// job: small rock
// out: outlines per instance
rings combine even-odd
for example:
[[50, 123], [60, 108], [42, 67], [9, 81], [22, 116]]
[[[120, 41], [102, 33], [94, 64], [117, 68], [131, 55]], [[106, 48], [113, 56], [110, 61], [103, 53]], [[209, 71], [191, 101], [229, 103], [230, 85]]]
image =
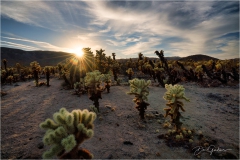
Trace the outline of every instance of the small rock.
[[156, 156], [161, 156], [159, 152], [158, 153], [157, 151]]
[[128, 145], [133, 145], [133, 143], [129, 141], [124, 141], [123, 144]]
[[105, 107], [110, 109], [113, 108], [109, 105], [105, 105]]
[[37, 149], [42, 149], [44, 146], [43, 142], [39, 142], [41, 143], [38, 143], [37, 147], [39, 148]]

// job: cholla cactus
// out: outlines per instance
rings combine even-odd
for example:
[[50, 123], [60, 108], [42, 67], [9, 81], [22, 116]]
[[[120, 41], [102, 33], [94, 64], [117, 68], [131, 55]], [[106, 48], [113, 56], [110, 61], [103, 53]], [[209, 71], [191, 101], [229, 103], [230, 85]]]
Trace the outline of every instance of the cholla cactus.
[[86, 73], [86, 76], [84, 80], [85, 81], [85, 85], [90, 88], [94, 89], [95, 93], [96, 91], [96, 89], [98, 85], [100, 85], [103, 79], [103, 76], [100, 71], [96, 70], [95, 71]]
[[92, 106], [89, 106], [89, 110], [97, 114], [95, 115], [98, 115], [98, 110], [94, 105], [90, 105]]
[[135, 99], [132, 100], [137, 104], [136, 108], [138, 109], [141, 119], [144, 119], [144, 114], [145, 110], [149, 104], [147, 103], [148, 99], [147, 96], [149, 95], [149, 91], [148, 87], [151, 83], [151, 82], [149, 79], [146, 83], [146, 81], [142, 79], [140, 80], [136, 78], [134, 79], [129, 81], [130, 85], [130, 92], [126, 93], [130, 95], [135, 95]]
[[155, 73], [159, 72], [163, 72], [164, 70], [164, 68], [160, 68], [156, 67], [153, 69]]
[[39, 79], [38, 74], [41, 69], [41, 68], [38, 62], [36, 61], [34, 61], [30, 63], [30, 65], [32, 69], [35, 80], [36, 85], [38, 88], [38, 81]]
[[105, 83], [110, 83], [111, 81], [111, 74], [104, 74], [103, 73], [102, 78]]
[[96, 118], [96, 114], [85, 109], [84, 111], [78, 110], [73, 110], [70, 114], [65, 108], [61, 108], [60, 111], [53, 114], [53, 119], [47, 118], [44, 122], [40, 123], [39, 127], [47, 131], [46, 132], [43, 138], [44, 145], [51, 145], [52, 147], [51, 149], [43, 153], [43, 158], [49, 159], [56, 155], [61, 159], [70, 158], [74, 159], [85, 158], [83, 159], [89, 158], [93, 158], [93, 155], [89, 151], [82, 149], [80, 150], [78, 147], [83, 141], [92, 137], [94, 133], [93, 129], [94, 125], [93, 122]]
[[196, 65], [195, 72], [198, 73], [203, 73], [203, 70], [202, 65], [198, 65], [197, 67]]
[[74, 89], [77, 90], [79, 89], [77, 88], [79, 88], [81, 83], [79, 82], [75, 82], [74, 85]]
[[86, 92], [83, 82], [82, 83], [80, 79], [80, 82], [75, 82], [74, 85], [74, 89], [76, 94], [80, 96], [83, 94], [87, 93]]
[[19, 80], [20, 76], [19, 74], [13, 74], [13, 81], [16, 82]]
[[184, 92], [185, 89], [184, 89], [182, 85], [176, 85], [172, 86], [170, 83], [170, 85], [166, 84], [165, 87], [167, 90], [167, 91], [163, 97], [164, 99], [168, 101], [168, 103], [166, 105], [169, 107], [164, 109], [166, 112], [165, 116], [166, 118], [169, 114], [171, 117], [171, 119], [174, 124], [175, 124], [175, 129], [180, 131], [182, 123], [181, 124], [180, 119], [181, 113], [180, 115], [179, 109], [182, 109], [180, 110], [185, 111], [183, 107], [183, 102], [179, 101], [179, 99], [186, 99], [184, 100], [189, 101], [189, 99], [185, 97]]
[[198, 65], [197, 67], [196, 65], [195, 71], [196, 75], [200, 81], [203, 81], [203, 70], [202, 65]]
[[120, 66], [118, 62], [116, 61], [114, 61], [112, 66], [112, 70], [115, 82], [116, 80], [117, 82], [118, 76], [118, 74], [120, 70]]
[[218, 63], [215, 65], [216, 71], [220, 71], [222, 68], [222, 67], [221, 63]]
[[12, 83], [14, 79], [14, 77], [10, 75], [11, 76], [8, 76], [6, 80], [7, 80], [8, 83], [12, 84]]
[[132, 76], [134, 73], [132, 69], [133, 68], [128, 68], [128, 70], [126, 70], [127, 73], [129, 77], [129, 80], [133, 79], [132, 78]]
[[105, 82], [105, 86], [104, 90], [107, 89], [107, 93], [111, 92], [110, 91], [111, 81], [111, 74], [103, 74], [103, 81]]
[[99, 104], [98, 100], [101, 99], [102, 99], [101, 94], [101, 92], [104, 90], [100, 87], [101, 81], [102, 83], [103, 75], [97, 70], [93, 71], [95, 72], [89, 72], [86, 74], [85, 81], [85, 87], [86, 85], [89, 89], [88, 88], [89, 98], [90, 100], [94, 101], [94, 104], [95, 106], [98, 110], [99, 113]]
[[50, 77], [50, 71], [51, 67], [50, 66], [46, 66], [45, 65], [44, 70], [46, 74], [47, 86], [51, 86], [49, 85]]
[[2, 69], [4, 70], [0, 70], [1, 72], [1, 83], [4, 84], [5, 83], [7, 78], [7, 74], [6, 70]]
[[117, 85], [121, 85], [122, 80], [123, 79], [119, 78], [117, 80]]

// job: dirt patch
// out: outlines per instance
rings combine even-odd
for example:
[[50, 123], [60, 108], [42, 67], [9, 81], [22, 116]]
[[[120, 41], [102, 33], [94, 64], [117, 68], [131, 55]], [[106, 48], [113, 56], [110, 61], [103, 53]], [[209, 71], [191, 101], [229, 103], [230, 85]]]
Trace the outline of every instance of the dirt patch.
[[[125, 159], [129, 159], [133, 158], [138, 159], [142, 158], [153, 159], [191, 159], [195, 158], [194, 154], [187, 149], [181, 146], [177, 147], [171, 147], [167, 146], [163, 139], [159, 139], [158, 135], [167, 133], [168, 129], [163, 128], [163, 123], [170, 118], [163, 118], [166, 101], [162, 98], [167, 89], [160, 87], [156, 87], [154, 83], [150, 87], [150, 92], [148, 100], [150, 105], [146, 111], [146, 122], [141, 122], [133, 100], [134, 96], [130, 96], [125, 93], [129, 91], [129, 86], [125, 85], [111, 87], [110, 93], [103, 92], [100, 102], [100, 114], [95, 121], [94, 136], [85, 142], [80, 146], [87, 149], [98, 159]], [[93, 103], [86, 94], [80, 96], [72, 95], [73, 90], [64, 90], [61, 86], [62, 80], [53, 77], [50, 81], [50, 87], [45, 86], [35, 87], [33, 82], [18, 82], [19, 86], [11, 85], [7, 85], [1, 86], [1, 91], [8, 93], [1, 98], [1, 158], [6, 159], [24, 159], [28, 158], [35, 159], [40, 159], [42, 154], [48, 147], [43, 145], [42, 138], [45, 132], [39, 128], [39, 124], [47, 118], [52, 118], [53, 113], [57, 112], [60, 108], [64, 107], [69, 111], [76, 109], [89, 109], [89, 106]], [[232, 149], [227, 154], [239, 157], [239, 88], [235, 86], [230, 87], [226, 86], [210, 88], [204, 88], [194, 83], [179, 83], [185, 87], [185, 94], [190, 100], [190, 102], [184, 102], [186, 111], [182, 113], [183, 128], [184, 127], [197, 131], [201, 130], [204, 135], [216, 140], [216, 147], [227, 148]], [[208, 152], [203, 152], [200, 158], [212, 158]], [[219, 151], [214, 154], [220, 154]]]

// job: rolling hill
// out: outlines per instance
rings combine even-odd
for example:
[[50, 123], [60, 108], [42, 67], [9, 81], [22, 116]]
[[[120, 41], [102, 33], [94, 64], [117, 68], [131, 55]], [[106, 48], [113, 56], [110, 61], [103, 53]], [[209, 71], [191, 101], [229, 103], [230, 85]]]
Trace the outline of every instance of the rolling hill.
[[1, 47], [1, 60], [5, 58], [8, 62], [8, 66], [15, 66], [16, 63], [20, 63], [20, 64], [25, 66], [29, 66], [32, 61], [37, 61], [42, 66], [46, 66], [57, 65], [57, 63], [65, 61], [65, 59], [70, 57], [74, 55], [74, 54], [63, 52], [45, 51], [26, 51], [18, 49], [8, 48], [4, 47]]
[[192, 59], [194, 61], [207, 61], [212, 59], [213, 60], [220, 60], [218, 59], [210, 56], [199, 54], [195, 54], [197, 55], [192, 55], [185, 57], [179, 59], [179, 61], [186, 61]]

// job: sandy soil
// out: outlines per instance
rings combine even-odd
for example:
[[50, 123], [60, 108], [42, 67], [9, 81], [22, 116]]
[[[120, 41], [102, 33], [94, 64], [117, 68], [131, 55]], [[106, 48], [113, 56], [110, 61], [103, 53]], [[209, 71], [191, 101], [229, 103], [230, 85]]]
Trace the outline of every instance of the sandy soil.
[[[168, 129], [164, 129], [162, 124], [159, 124], [158, 119], [162, 123], [166, 120], [163, 116], [166, 101], [162, 98], [167, 89], [160, 87], [150, 86], [150, 90], [149, 101], [150, 105], [146, 111], [147, 114], [151, 114], [160, 113], [160, 116], [152, 118], [146, 118], [146, 123], [140, 121], [138, 113], [132, 100], [135, 97], [126, 94], [129, 90], [129, 86], [121, 85], [123, 86], [112, 86], [109, 94], [105, 91], [102, 95], [103, 99], [100, 100], [100, 111], [101, 113], [95, 121], [94, 137], [86, 141], [80, 146], [91, 151], [96, 159], [105, 159], [109, 158], [118, 159], [140, 159], [144, 158], [151, 159], [192, 159], [196, 157], [188, 150], [181, 147], [177, 148], [168, 147], [163, 140], [156, 137], [160, 134], [167, 133]], [[1, 86], [1, 90], [7, 92], [7, 95], [1, 97], [1, 159], [24, 159], [28, 158], [35, 159], [40, 159], [42, 154], [49, 147], [43, 146], [42, 139], [45, 132], [39, 128], [39, 124], [47, 118], [52, 118], [53, 113], [57, 112], [60, 108], [64, 107], [69, 111], [76, 109], [88, 109], [93, 103], [86, 94], [79, 97], [76, 95], [72, 95], [73, 90], [64, 90], [61, 84], [63, 81], [53, 77], [50, 81], [50, 87], [43, 86], [39, 87], [35, 87], [33, 81], [27, 82], [18, 82], [19, 86], [9, 85]], [[220, 147], [232, 149], [230, 152], [239, 158], [239, 85], [235, 86], [222, 86], [215, 88], [204, 88], [194, 83], [180, 83], [186, 88], [185, 93], [186, 97], [190, 98], [191, 102], [184, 102], [186, 111], [182, 115], [183, 127], [202, 131], [204, 135], [209, 136], [216, 140]], [[213, 158], [206, 152], [201, 154], [201, 158]], [[126, 145], [123, 141], [130, 141], [133, 145]], [[107, 106], [115, 107], [115, 111], [111, 111]], [[155, 132], [159, 129], [159, 133]]]

